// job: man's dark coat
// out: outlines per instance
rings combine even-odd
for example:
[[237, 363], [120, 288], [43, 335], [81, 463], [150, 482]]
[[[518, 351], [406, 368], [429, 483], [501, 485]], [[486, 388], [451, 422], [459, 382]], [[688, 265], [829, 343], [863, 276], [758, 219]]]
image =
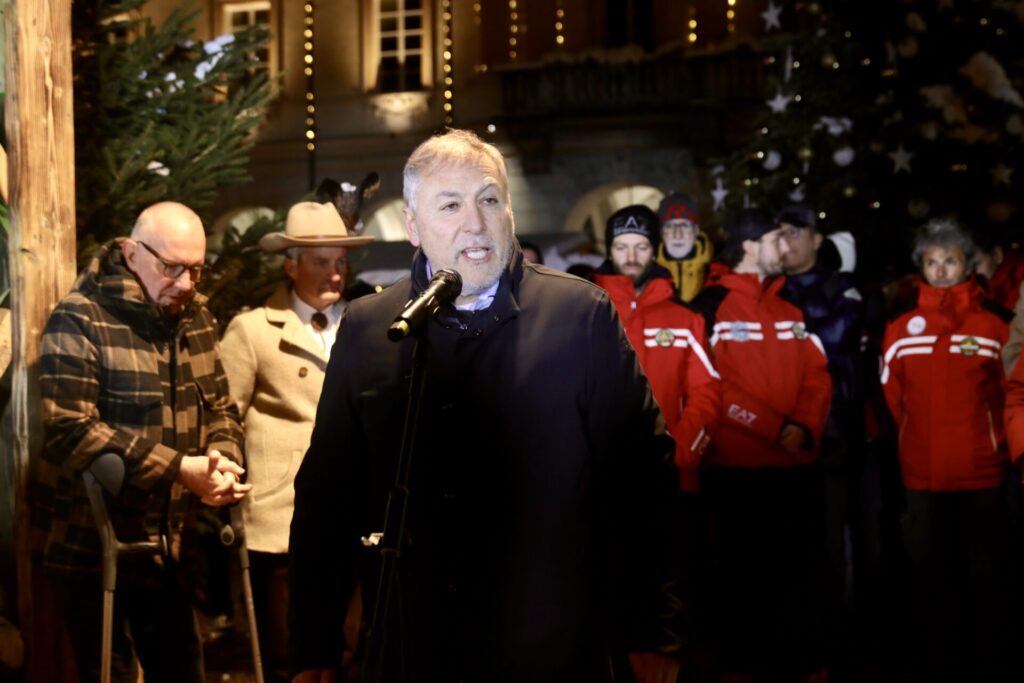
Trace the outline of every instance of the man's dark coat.
[[[387, 659], [393, 666], [404, 659], [415, 681], [612, 681], [608, 660], [634, 650], [670, 651], [680, 643], [667, 625], [679, 608], [669, 594], [672, 507], [677, 493], [674, 447], [606, 293], [589, 282], [522, 261], [518, 249], [489, 309], [466, 314], [447, 307], [428, 326], [429, 352], [427, 378], [413, 460], [407, 543], [401, 561], [400, 607], [408, 616], [404, 639], [391, 629]], [[337, 667], [342, 649], [342, 619], [358, 572], [368, 613], [376, 593], [378, 562], [359, 538], [383, 530], [383, 515], [399, 452], [414, 339], [392, 344], [384, 335], [395, 315], [426, 283], [425, 258], [418, 252], [412, 276], [381, 293], [354, 301], [343, 321], [330, 360], [311, 444], [296, 480], [296, 503], [291, 532], [290, 647], [293, 671]]]

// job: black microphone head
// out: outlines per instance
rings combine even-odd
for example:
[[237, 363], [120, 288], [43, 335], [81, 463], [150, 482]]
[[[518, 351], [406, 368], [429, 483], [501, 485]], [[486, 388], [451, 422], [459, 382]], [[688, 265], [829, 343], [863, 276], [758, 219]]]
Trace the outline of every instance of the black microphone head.
[[438, 303], [446, 304], [457, 298], [460, 294], [462, 290], [462, 279], [460, 275], [457, 271], [450, 269], [442, 269], [435, 273], [432, 280], [443, 280], [447, 283], [444, 292], [444, 300]]

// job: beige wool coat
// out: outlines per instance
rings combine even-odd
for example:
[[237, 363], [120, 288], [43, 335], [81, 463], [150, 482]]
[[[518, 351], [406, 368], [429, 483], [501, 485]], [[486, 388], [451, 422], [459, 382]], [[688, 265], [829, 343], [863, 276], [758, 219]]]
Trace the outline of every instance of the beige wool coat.
[[221, 355], [232, 397], [239, 407], [245, 427], [247, 481], [253, 485], [252, 492], [241, 502], [247, 543], [250, 550], [272, 553], [286, 553], [294, 501], [293, 481], [309, 444], [329, 354], [323, 350], [291, 307], [291, 290], [283, 284], [268, 300], [265, 306], [238, 315], [230, 323], [221, 342]]

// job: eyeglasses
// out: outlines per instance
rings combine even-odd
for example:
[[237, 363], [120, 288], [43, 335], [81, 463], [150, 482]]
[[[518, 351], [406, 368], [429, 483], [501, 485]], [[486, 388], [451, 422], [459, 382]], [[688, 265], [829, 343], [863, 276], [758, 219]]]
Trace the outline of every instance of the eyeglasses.
[[135, 241], [142, 246], [160, 262], [162, 275], [167, 278], [172, 279], [178, 279], [184, 272], [188, 271], [190, 279], [194, 283], [199, 283], [206, 264], [192, 265], [171, 262], [162, 257], [158, 252], [148, 245], [140, 240]]
[[782, 237], [787, 238], [794, 239], [800, 236], [805, 228], [791, 225], [787, 227], [780, 227], [780, 233]]
[[663, 233], [675, 236], [681, 236], [692, 233], [696, 233], [699, 229], [699, 227], [691, 222], [687, 222], [681, 223], [671, 224], [665, 224], [662, 228]]

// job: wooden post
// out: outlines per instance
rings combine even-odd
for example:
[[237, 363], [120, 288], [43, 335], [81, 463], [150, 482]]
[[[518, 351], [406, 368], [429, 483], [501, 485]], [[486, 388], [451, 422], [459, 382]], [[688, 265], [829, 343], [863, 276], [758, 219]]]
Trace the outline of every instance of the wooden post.
[[8, 0], [4, 9], [6, 36], [6, 125], [10, 200], [10, 230], [9, 251], [13, 332], [12, 389], [14, 474], [19, 620], [26, 642], [25, 682], [62, 679], [54, 676], [53, 648], [60, 632], [53, 616], [33, 606], [30, 521], [27, 494], [30, 464], [41, 450], [42, 438], [39, 415], [38, 366], [40, 337], [46, 321], [56, 302], [70, 290], [75, 274], [75, 221], [73, 103], [71, 53], [71, 0]]

